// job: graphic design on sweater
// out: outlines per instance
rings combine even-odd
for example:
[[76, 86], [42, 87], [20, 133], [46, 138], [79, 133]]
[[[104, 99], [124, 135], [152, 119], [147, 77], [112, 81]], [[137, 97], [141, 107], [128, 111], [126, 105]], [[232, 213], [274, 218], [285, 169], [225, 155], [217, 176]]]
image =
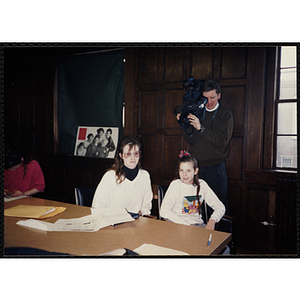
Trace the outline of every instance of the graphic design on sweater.
[[[183, 204], [182, 213], [185, 214], [195, 214], [195, 213], [199, 214], [199, 209], [200, 209], [198, 200], [196, 195], [194, 196], [185, 196], [183, 199]], [[201, 206], [201, 195], [199, 195], [200, 204]]]

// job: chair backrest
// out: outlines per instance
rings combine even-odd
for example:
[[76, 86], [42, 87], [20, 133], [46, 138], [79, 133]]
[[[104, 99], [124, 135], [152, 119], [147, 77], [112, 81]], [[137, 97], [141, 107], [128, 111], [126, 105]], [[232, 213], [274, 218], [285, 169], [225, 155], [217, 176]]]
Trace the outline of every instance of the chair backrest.
[[154, 216], [158, 219], [159, 218], [158, 205], [158, 186], [156, 184], [152, 184], [151, 187], [152, 187], [153, 197], [152, 202], [152, 206], [151, 210], [150, 215]]
[[86, 206], [91, 207], [93, 199], [94, 194], [96, 189], [96, 187], [90, 187], [86, 188], [75, 188], [75, 199], [76, 205]]
[[158, 219], [161, 219], [161, 212], [160, 214], [162, 202], [165, 194], [168, 188], [168, 186], [166, 185], [157, 185], [158, 193]]
[[203, 200], [201, 204], [201, 208], [200, 206], [202, 218], [205, 224], [207, 224], [208, 220], [209, 220], [209, 216], [210, 216], [208, 211], [208, 207], [205, 200]]

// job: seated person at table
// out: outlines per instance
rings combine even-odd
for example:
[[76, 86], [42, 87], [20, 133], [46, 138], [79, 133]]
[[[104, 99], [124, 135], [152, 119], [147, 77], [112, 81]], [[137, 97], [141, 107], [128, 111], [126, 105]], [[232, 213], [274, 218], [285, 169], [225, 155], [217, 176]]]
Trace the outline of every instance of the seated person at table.
[[[225, 212], [225, 207], [205, 181], [198, 178], [198, 163], [195, 157], [191, 156], [189, 152], [185, 151], [181, 151], [178, 167], [178, 171], [179, 179], [172, 181], [166, 193], [162, 203], [161, 212], [162, 217], [170, 221], [186, 225], [195, 225], [209, 229], [214, 230], [216, 221], [217, 223], [223, 216]], [[201, 215], [200, 206], [203, 198], [209, 206], [215, 210], [206, 224], [204, 222]]]
[[95, 192], [92, 204], [92, 208], [106, 208], [121, 207], [125, 208], [128, 212], [140, 215], [146, 215], [150, 214], [152, 200], [153, 196], [151, 186], [150, 176], [148, 172], [141, 167], [141, 142], [136, 136], [132, 135], [123, 137], [119, 144], [114, 164], [111, 169], [106, 172], [102, 178]]
[[39, 192], [44, 192], [45, 185], [44, 176], [41, 168], [39, 164], [27, 151], [20, 149], [10, 149], [6, 151], [5, 161], [4, 180], [4, 195], [7, 197], [30, 196], [35, 194]]

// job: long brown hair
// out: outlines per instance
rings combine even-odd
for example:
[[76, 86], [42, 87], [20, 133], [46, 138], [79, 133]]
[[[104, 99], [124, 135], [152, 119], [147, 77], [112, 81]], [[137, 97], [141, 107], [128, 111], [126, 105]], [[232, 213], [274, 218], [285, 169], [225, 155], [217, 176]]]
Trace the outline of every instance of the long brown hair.
[[[117, 182], [119, 184], [125, 180], [125, 175], [124, 164], [123, 160], [120, 156], [120, 153], [122, 156], [124, 148], [128, 144], [129, 146], [129, 150], [131, 150], [134, 146], [138, 146], [139, 148], [140, 154], [141, 152], [142, 145], [140, 140], [134, 135], [128, 135], [123, 137], [119, 143], [114, 163], [110, 170], [114, 170], [116, 172]], [[141, 163], [141, 153], [139, 159], [137, 166], [139, 170], [142, 168]]]
[[[198, 168], [199, 171], [198, 163], [197, 159], [189, 153], [186, 151], [183, 152], [186, 154], [181, 157], [180, 158], [178, 162], [177, 174], [178, 178], [180, 178], [179, 174], [179, 170], [180, 166], [181, 163], [190, 162], [193, 164], [194, 170], [195, 170]], [[199, 174], [198, 176], [199, 172], [198, 170], [197, 174], [194, 175], [193, 180], [193, 186], [197, 186], [197, 190], [196, 195], [198, 203], [198, 213], [200, 214], [201, 203], [200, 200], [199, 195], [200, 191]]]

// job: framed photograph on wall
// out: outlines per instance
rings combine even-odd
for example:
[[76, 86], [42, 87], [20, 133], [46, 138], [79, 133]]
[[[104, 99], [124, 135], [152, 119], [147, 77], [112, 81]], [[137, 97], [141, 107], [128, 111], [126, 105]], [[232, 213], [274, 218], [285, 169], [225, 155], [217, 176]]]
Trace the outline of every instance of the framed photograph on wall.
[[106, 158], [114, 158], [117, 146], [119, 131], [118, 127], [98, 127], [78, 126], [77, 135], [74, 152], [74, 155], [79, 156], [95, 157]]

